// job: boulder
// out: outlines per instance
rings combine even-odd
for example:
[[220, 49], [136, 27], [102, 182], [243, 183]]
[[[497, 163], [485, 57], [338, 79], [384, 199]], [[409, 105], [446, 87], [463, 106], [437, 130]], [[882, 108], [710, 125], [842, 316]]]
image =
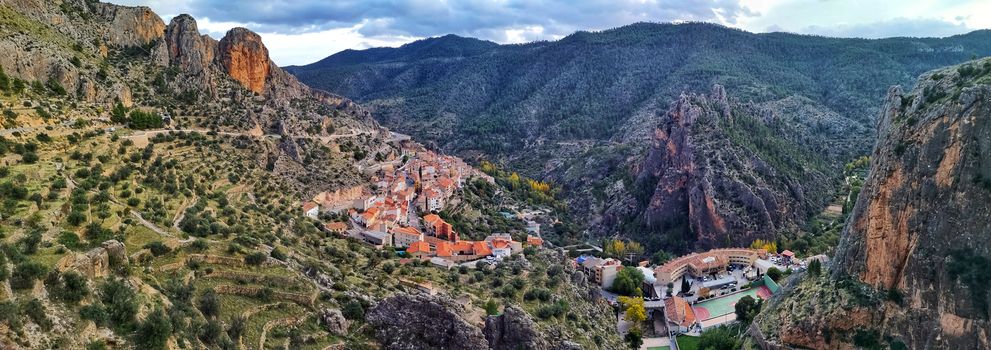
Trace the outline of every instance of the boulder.
[[466, 311], [462, 306], [440, 296], [400, 294], [382, 301], [367, 313], [366, 320], [375, 330], [375, 336], [385, 349], [393, 350], [434, 349], [487, 349], [489, 344], [479, 328], [467, 322], [462, 316]]
[[337, 335], [343, 335], [347, 334], [348, 329], [350, 326], [350, 322], [342, 314], [341, 309], [325, 309], [320, 316], [320, 321], [330, 333]]
[[490, 316], [486, 318], [484, 331], [485, 337], [488, 342], [491, 349], [502, 350], [527, 349], [547, 349], [548, 346], [544, 339], [546, 338], [536, 329], [536, 324], [526, 312], [512, 305], [506, 307], [502, 315], [496, 316]]

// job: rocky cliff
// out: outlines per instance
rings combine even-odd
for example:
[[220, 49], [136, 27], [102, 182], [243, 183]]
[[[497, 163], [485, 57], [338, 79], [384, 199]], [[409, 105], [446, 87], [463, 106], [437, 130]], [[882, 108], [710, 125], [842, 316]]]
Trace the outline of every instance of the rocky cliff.
[[[655, 232], [661, 246], [683, 251], [693, 248], [708, 248], [731, 245], [749, 245], [754, 239], [773, 239], [782, 229], [798, 227], [830, 198], [830, 188], [838, 178], [828, 175], [828, 166], [834, 161], [825, 153], [820, 153], [802, 141], [810, 137], [766, 107], [730, 101], [723, 86], [715, 85], [709, 95], [683, 94], [662, 117], [656, 128], [647, 155], [633, 166], [634, 178], [625, 199], [606, 208], [604, 220], [598, 224], [607, 227], [633, 223], [648, 231]], [[805, 196], [806, 192], [816, 193], [815, 197]]]
[[382, 343], [385, 349], [399, 350], [404, 349], [487, 349], [488, 344], [480, 329], [464, 320], [461, 315], [465, 313], [465, 309], [448, 300], [441, 298], [422, 295], [399, 295], [384, 300], [370, 310], [366, 318], [375, 329], [376, 338]]
[[[950, 348], [991, 348], [990, 300], [991, 252], [988, 235], [991, 230], [991, 144], [991, 58], [924, 74], [914, 89], [906, 92], [897, 87], [890, 89], [878, 121], [879, 140], [873, 152], [870, 174], [846, 227], [828, 281], [802, 282], [762, 315], [761, 327], [766, 336], [784, 346], [815, 347], [865, 346], [886, 343], [892, 347], [915, 349]], [[809, 302], [829, 293], [831, 288], [856, 297]], [[817, 312], [808, 313], [794, 312], [802, 304], [813, 305]]]
[[169, 114], [177, 128], [206, 128], [255, 136], [268, 135], [279, 136], [266, 152], [258, 155], [257, 161], [300, 188], [318, 182], [331, 187], [355, 185], [360, 179], [353, 166], [338, 161], [332, 166], [307, 169], [307, 162], [335, 163], [334, 156], [321, 148], [333, 133], [369, 136], [340, 139], [349, 143], [348, 149], [372, 152], [382, 147], [381, 129], [366, 110], [345, 98], [307, 87], [273, 63], [260, 36], [244, 28], [234, 28], [218, 41], [201, 33], [194, 18], [184, 14], [173, 17], [167, 25], [147, 7], [131, 7], [81, 0], [47, 2], [32, 0], [0, 0], [0, 49], [6, 53], [0, 57], [0, 67], [13, 78], [22, 80], [29, 86], [65, 90], [60, 97], [69, 100], [77, 99], [97, 110], [109, 111], [116, 102]]

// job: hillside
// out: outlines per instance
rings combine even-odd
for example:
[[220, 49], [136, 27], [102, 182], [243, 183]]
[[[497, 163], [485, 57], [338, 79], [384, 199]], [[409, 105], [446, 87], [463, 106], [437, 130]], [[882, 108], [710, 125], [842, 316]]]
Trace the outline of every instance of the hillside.
[[[637, 164], [648, 152], [653, 129], [682, 92], [707, 92], [713, 84], [723, 85], [732, 98], [761, 105], [774, 113], [810, 126], [820, 140], [830, 141], [826, 149], [842, 163], [868, 152], [879, 100], [891, 84], [911, 85], [916, 76], [928, 70], [991, 53], [991, 32], [983, 31], [941, 39], [897, 38], [874, 40], [830, 38], [779, 33], [756, 34], [709, 24], [660, 24], [640, 23], [600, 32], [579, 32], [557, 41], [512, 45], [498, 45], [452, 36], [427, 39], [399, 47], [342, 52], [310, 65], [286, 68], [309, 85], [355, 99], [374, 111], [378, 121], [466, 158], [482, 157], [522, 171], [525, 175], [555, 182], [563, 186], [573, 211], [592, 222], [598, 233], [614, 233], [621, 227], [594, 225], [615, 200], [598, 195], [617, 182], [607, 174], [625, 173], [635, 177]], [[806, 193], [811, 197], [823, 197], [829, 193]]]
[[831, 172], [838, 157], [822, 150], [824, 146], [813, 129], [804, 125], [793, 116], [779, 115], [761, 105], [731, 100], [722, 86], [716, 85], [708, 95], [688, 94], [680, 96], [653, 131], [654, 136], [648, 153], [633, 166], [636, 172], [631, 178], [620, 172], [609, 175], [620, 185], [601, 189], [603, 198], [608, 198], [602, 221], [594, 223], [604, 230], [621, 226], [625, 232], [649, 232], [653, 234], [640, 238], [651, 246], [685, 252], [694, 247], [746, 246], [757, 239], [774, 240], [782, 230], [796, 231], [831, 198], [839, 177]]
[[890, 347], [896, 349], [941, 348], [988, 348], [989, 308], [988, 270], [991, 252], [986, 235], [991, 228], [989, 148], [991, 112], [988, 103], [991, 92], [991, 60], [983, 59], [929, 72], [920, 76], [918, 86], [908, 91], [894, 86], [885, 99], [878, 125], [879, 140], [873, 152], [870, 173], [846, 226], [829, 274], [818, 277], [809, 276], [792, 281], [793, 286], [761, 314], [752, 333], [774, 344], [807, 348], [835, 348], [850, 344], [866, 348]]
[[[308, 217], [301, 209], [315, 194], [362, 186], [372, 188], [385, 170], [407, 160], [404, 151], [423, 148], [412, 141], [399, 141], [373, 119], [368, 111], [348, 99], [307, 87], [272, 63], [258, 34], [236, 27], [219, 40], [200, 34], [192, 16], [179, 15], [166, 24], [148, 8], [120, 6], [92, 1], [0, 0], [0, 112], [0, 348], [37, 349], [236, 349], [363, 349], [420, 347], [419, 339], [459, 339], [478, 348], [616, 348], [622, 343], [613, 331], [614, 313], [560, 251], [530, 247], [498, 262], [448, 269], [402, 255], [402, 249], [380, 248], [326, 228], [328, 217], [347, 219], [347, 212]], [[473, 177], [462, 179], [471, 186], [450, 196], [459, 206], [456, 214], [475, 236], [519, 224], [496, 213], [506, 207], [537, 210], [515, 191]]]

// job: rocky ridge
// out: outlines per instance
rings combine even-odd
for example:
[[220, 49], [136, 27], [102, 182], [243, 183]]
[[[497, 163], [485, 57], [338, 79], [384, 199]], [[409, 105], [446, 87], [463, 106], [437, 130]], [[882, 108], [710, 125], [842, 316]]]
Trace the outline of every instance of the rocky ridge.
[[[878, 121], [878, 142], [873, 152], [870, 174], [846, 227], [828, 280], [800, 283], [761, 315], [758, 325], [764, 336], [777, 346], [827, 348], [884, 344], [896, 348], [990, 348], [988, 271], [991, 266], [991, 248], [986, 235], [991, 229], [991, 151], [991, 58], [925, 73], [915, 88], [907, 92], [896, 86], [890, 89]], [[839, 289], [843, 297], [822, 299], [829, 289]], [[796, 312], [796, 308], [814, 308], [816, 312]]]
[[[730, 101], [723, 86], [715, 85], [709, 95], [683, 94], [661, 118], [645, 157], [633, 164], [634, 179], [629, 187], [623, 186], [614, 191], [627, 193], [613, 196], [627, 199], [606, 207], [603, 221], [596, 224], [606, 228], [632, 223], [657, 234], [652, 243], [681, 250], [750, 244], [754, 239], [774, 239], [779, 231], [798, 227], [830, 198], [830, 187], [840, 179], [829, 176], [826, 166], [834, 160], [802, 143], [806, 137], [799, 129], [784, 121], [772, 110], [757, 105]], [[826, 195], [809, 197], [806, 192]]]

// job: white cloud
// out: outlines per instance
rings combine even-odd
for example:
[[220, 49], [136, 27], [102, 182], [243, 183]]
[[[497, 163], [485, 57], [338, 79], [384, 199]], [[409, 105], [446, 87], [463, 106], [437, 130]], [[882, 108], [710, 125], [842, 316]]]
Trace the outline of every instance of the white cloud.
[[124, 4], [146, 4], [167, 18], [187, 12], [198, 19], [201, 30], [218, 38], [231, 27], [243, 26], [258, 32], [263, 38], [276, 62], [282, 65], [309, 63], [346, 48], [358, 49], [377, 46], [395, 46], [425, 37], [454, 34], [505, 43], [517, 43], [538, 40], [556, 40], [578, 30], [602, 30], [641, 21], [656, 22], [707, 21], [756, 32], [783, 31], [834, 36], [862, 37], [911, 36], [945, 36], [991, 27], [991, 1], [981, 0], [673, 0], [458, 0], [363, 0], [359, 1], [283, 0], [121, 0]]

